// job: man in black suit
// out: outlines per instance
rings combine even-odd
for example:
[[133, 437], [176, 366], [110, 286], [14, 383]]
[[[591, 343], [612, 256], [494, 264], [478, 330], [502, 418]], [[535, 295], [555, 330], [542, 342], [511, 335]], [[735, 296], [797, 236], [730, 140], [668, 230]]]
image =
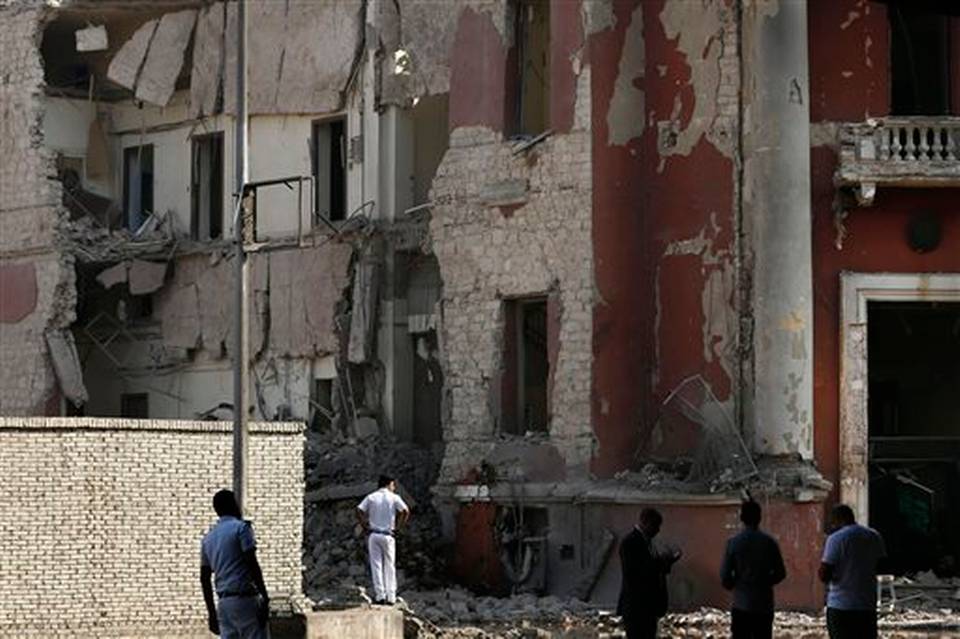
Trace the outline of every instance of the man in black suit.
[[678, 550], [665, 555], [658, 554], [651, 542], [658, 533], [662, 524], [662, 516], [656, 509], [646, 508], [641, 511], [638, 525], [621, 541], [620, 554], [622, 570], [622, 585], [616, 613], [623, 618], [627, 639], [656, 639], [658, 620], [666, 613], [668, 598], [666, 584], [666, 575], [682, 553]]

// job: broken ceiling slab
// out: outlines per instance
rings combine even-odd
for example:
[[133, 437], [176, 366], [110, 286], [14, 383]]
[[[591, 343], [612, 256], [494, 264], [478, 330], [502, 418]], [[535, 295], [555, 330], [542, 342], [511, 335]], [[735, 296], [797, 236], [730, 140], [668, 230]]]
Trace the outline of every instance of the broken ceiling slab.
[[103, 51], [108, 49], [108, 37], [105, 25], [97, 25], [75, 31], [76, 41], [76, 52], [90, 52]]
[[269, 349], [277, 355], [313, 357], [318, 354], [336, 353], [339, 348], [334, 322], [334, 313], [348, 283], [348, 271], [352, 250], [350, 245], [331, 243], [316, 248], [275, 252], [270, 256], [269, 279], [270, 293], [269, 314], [270, 326]]
[[220, 2], [203, 10], [198, 17], [194, 45], [190, 87], [190, 112], [195, 117], [213, 114], [217, 108], [217, 100], [221, 87], [223, 70], [225, 5]]
[[164, 262], [155, 262], [143, 260], [133, 260], [130, 264], [128, 272], [129, 290], [132, 295], [144, 295], [152, 293], [158, 290], [163, 286], [168, 265]]
[[198, 13], [192, 9], [166, 14], [162, 17], [153, 37], [137, 82], [136, 93], [137, 98], [159, 106], [166, 106], [175, 90], [175, 84], [184, 62], [184, 55], [189, 44]]
[[106, 290], [118, 284], [128, 282], [128, 262], [121, 262], [100, 272], [95, 278]]
[[150, 20], [138, 29], [113, 57], [107, 71], [108, 79], [124, 87], [133, 90], [139, 73], [159, 22], [158, 20]]
[[64, 397], [79, 407], [88, 401], [88, 393], [83, 381], [82, 369], [73, 334], [69, 331], [64, 329], [49, 330], [45, 334], [48, 350], [61, 391]]
[[360, 262], [355, 268], [352, 301], [351, 321], [348, 348], [348, 361], [357, 364], [364, 363], [370, 360], [373, 354], [373, 339], [376, 327], [379, 273], [380, 267], [378, 253], [373, 247], [368, 247]]
[[[291, 0], [287, 2], [266, 2], [250, 4], [247, 19], [258, 27], [249, 33], [249, 109], [251, 114], [274, 113], [323, 113], [338, 110], [341, 106], [342, 94], [350, 77], [361, 40], [363, 2], [359, 0]], [[234, 113], [236, 106], [236, 75], [228, 72], [224, 79], [224, 111]], [[226, 37], [226, 69], [234, 68], [236, 63], [235, 38]], [[227, 14], [226, 34], [235, 33], [236, 17], [235, 3], [229, 3]], [[326, 36], [317, 38], [319, 32]]]

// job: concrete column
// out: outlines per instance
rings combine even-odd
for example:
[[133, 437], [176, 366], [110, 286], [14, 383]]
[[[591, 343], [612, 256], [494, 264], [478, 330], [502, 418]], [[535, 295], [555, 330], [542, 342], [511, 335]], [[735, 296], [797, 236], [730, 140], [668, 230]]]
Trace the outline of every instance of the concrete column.
[[745, 403], [747, 426], [752, 428], [753, 449], [760, 454], [800, 453], [805, 459], [813, 456], [812, 389], [813, 383], [811, 225], [808, 59], [806, 1], [742, 0], [743, 99], [743, 219], [747, 261], [752, 251], [753, 297], [753, 393], [750, 388], [748, 370]]
[[[384, 377], [383, 410], [385, 421], [395, 434], [404, 439], [412, 439], [413, 417], [412, 342], [408, 333], [406, 299], [397, 282], [406, 279], [398, 270], [403, 267], [392, 248], [388, 246], [384, 257], [380, 325], [378, 336], [378, 357], [384, 365]], [[413, 203], [413, 128], [411, 114], [398, 106], [386, 106], [379, 117], [379, 214], [384, 221], [396, 221]]]

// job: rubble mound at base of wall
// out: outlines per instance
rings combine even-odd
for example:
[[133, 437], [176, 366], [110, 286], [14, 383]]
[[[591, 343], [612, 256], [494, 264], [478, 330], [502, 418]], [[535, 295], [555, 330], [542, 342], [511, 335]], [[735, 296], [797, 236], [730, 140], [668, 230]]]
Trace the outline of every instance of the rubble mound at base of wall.
[[343, 605], [362, 602], [361, 589], [369, 586], [366, 539], [356, 527], [355, 510], [362, 497], [376, 487], [379, 474], [389, 474], [398, 480], [401, 495], [410, 503], [412, 515], [409, 525], [397, 534], [397, 563], [400, 588], [436, 588], [444, 584], [446, 575], [442, 548], [440, 520], [431, 503], [430, 489], [438, 475], [440, 454], [427, 448], [385, 437], [374, 437], [361, 440], [344, 437], [336, 433], [309, 431], [305, 459], [306, 480], [304, 542], [304, 593], [315, 601], [334, 601]]
[[[518, 596], [505, 599], [477, 598], [461, 591], [448, 590], [437, 593], [407, 593], [404, 636], [408, 639], [558, 639], [621, 638], [625, 636], [620, 619], [610, 612], [575, 600], [562, 601], [554, 597], [537, 598], [531, 595]], [[885, 639], [915, 639], [934, 637], [954, 637], [960, 635], [960, 620], [952, 610], [929, 612], [906, 610], [879, 616], [879, 627]], [[730, 616], [727, 611], [704, 608], [694, 612], [669, 614], [659, 624], [660, 637], [710, 639], [730, 636]], [[824, 616], [793, 612], [777, 612], [775, 619], [774, 637], [788, 639], [828, 639]]]

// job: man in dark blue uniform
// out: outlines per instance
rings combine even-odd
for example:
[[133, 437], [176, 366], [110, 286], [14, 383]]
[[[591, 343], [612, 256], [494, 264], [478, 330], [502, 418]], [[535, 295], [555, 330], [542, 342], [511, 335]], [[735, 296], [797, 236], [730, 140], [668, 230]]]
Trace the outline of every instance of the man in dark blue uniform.
[[[208, 615], [208, 625], [211, 632], [220, 635], [225, 639], [268, 639], [267, 619], [269, 608], [269, 600], [262, 573], [256, 554], [256, 544], [251, 523], [244, 521], [232, 490], [221, 490], [213, 497], [213, 506], [219, 517], [217, 524], [210, 530], [201, 543], [201, 560], [200, 579]], [[219, 606], [215, 608], [211, 575], [215, 575], [216, 589]]]

